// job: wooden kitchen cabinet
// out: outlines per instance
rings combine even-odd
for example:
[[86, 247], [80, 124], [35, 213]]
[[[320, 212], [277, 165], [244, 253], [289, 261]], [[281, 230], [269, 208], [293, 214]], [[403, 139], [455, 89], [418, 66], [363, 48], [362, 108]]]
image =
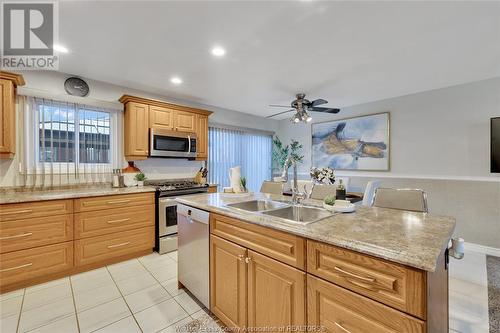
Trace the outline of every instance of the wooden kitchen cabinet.
[[210, 235], [210, 299], [210, 310], [229, 327], [242, 327], [246, 326], [247, 320], [247, 264], [244, 262], [248, 251], [243, 247], [213, 235]]
[[197, 136], [197, 160], [207, 160], [208, 156], [208, 116], [204, 115], [197, 115], [197, 128], [196, 132]]
[[175, 130], [183, 132], [194, 133], [196, 132], [196, 124], [197, 116], [195, 113], [180, 111], [176, 111], [174, 114], [174, 126]]
[[149, 110], [149, 114], [150, 128], [159, 128], [169, 130], [174, 130], [174, 110], [163, 107], [155, 106], [150, 106]]
[[21, 86], [25, 84], [23, 77], [20, 75], [4, 71], [0, 71], [0, 158], [13, 158], [15, 154], [16, 142], [16, 112], [15, 108], [16, 90], [16, 86]]
[[297, 269], [255, 252], [248, 250], [248, 302], [247, 306], [248, 324], [249, 327], [268, 327], [273, 328], [268, 332], [277, 332], [281, 329], [294, 326], [298, 327], [306, 325], [306, 273]]
[[148, 137], [149, 125], [149, 105], [132, 102], [126, 103], [124, 119], [124, 153], [127, 161], [140, 160], [147, 159], [149, 151], [148, 149], [149, 143]]

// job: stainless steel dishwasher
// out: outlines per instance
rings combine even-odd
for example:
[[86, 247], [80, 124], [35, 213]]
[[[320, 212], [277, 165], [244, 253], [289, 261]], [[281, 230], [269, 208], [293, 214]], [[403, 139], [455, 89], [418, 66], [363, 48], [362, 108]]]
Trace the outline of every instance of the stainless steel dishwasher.
[[178, 233], [178, 280], [202, 303], [209, 309], [209, 213], [205, 211], [180, 204], [177, 204], [177, 211]]

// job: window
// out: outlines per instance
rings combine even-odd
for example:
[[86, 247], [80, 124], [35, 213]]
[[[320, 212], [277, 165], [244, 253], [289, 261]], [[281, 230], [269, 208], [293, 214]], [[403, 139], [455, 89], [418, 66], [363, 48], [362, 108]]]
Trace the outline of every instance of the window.
[[46, 104], [41, 100], [35, 104], [38, 111], [38, 162], [59, 162], [66, 163], [70, 162], [89, 163], [97, 164], [101, 163], [110, 164], [110, 113], [101, 111], [94, 110], [88, 107], [80, 107], [74, 108], [65, 104], [61, 105], [53, 104]]
[[216, 127], [209, 127], [209, 155], [208, 166], [210, 182], [216, 183], [221, 187], [225, 187], [229, 186], [229, 168], [237, 166], [241, 166], [242, 172], [242, 177], [247, 178], [247, 188], [251, 191], [258, 192], [263, 181], [272, 179], [272, 135], [258, 132], [252, 132], [244, 130]]
[[24, 131], [23, 140], [22, 164], [27, 174], [72, 174], [76, 177], [84, 177], [99, 174], [104, 175], [110, 173], [112, 168], [121, 167], [122, 157], [121, 145], [117, 131], [120, 127], [122, 116], [120, 111], [79, 104], [32, 97], [18, 96], [19, 109], [23, 114], [22, 118]]

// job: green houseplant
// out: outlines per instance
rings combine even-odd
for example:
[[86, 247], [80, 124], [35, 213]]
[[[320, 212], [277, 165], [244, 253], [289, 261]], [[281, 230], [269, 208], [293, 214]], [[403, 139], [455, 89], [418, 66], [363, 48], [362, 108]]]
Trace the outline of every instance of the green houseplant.
[[273, 160], [273, 170], [277, 173], [282, 172], [286, 160], [289, 156], [295, 159], [298, 163], [302, 163], [304, 156], [301, 154], [303, 146], [297, 141], [292, 139], [290, 144], [284, 145], [277, 135], [273, 139], [273, 150], [272, 154]]
[[144, 173], [140, 172], [141, 173], [137, 173], [134, 178], [137, 182], [139, 187], [144, 185], [144, 182], [147, 178]]

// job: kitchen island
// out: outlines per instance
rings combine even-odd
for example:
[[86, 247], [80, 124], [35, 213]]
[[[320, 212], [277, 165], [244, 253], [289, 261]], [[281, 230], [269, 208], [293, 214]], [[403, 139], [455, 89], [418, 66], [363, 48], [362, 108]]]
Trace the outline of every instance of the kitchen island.
[[[235, 327], [276, 332], [292, 330], [319, 329], [331, 332], [413, 332], [442, 333], [448, 331], [448, 292], [447, 245], [455, 226], [454, 218], [380, 208], [359, 207], [356, 213], [334, 215], [310, 224], [292, 223], [281, 218], [232, 208], [227, 204], [255, 200], [290, 201], [289, 197], [257, 193], [245, 196], [218, 193], [189, 196], [177, 199], [180, 203], [210, 212], [210, 310], [229, 327]], [[319, 205], [318, 201], [305, 201], [309, 205]]]

